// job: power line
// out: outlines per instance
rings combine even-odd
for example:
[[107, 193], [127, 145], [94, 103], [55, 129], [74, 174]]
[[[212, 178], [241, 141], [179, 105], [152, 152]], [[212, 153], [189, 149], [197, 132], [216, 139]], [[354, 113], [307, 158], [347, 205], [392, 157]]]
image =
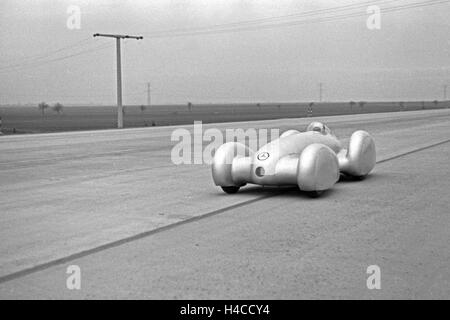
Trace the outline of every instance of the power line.
[[0, 73], [5, 73], [13, 71], [19, 71], [30, 68], [40, 67], [53, 62], [64, 60], [78, 56], [90, 53], [95, 51], [99, 51], [108, 48], [112, 47], [114, 45], [108, 44], [103, 44], [98, 46], [85, 50], [75, 53], [55, 58], [49, 60], [45, 60], [35, 61], [23, 64], [9, 66], [7, 67], [0, 68]]
[[[86, 45], [89, 38], [91, 37], [87, 37], [83, 39], [69, 45], [50, 51], [43, 53], [32, 55], [21, 57], [20, 56], [19, 60], [24, 60], [20, 63], [16, 62], [16, 65], [19, 65], [23, 63], [29, 62], [29, 60], [38, 60], [46, 58], [51, 56], [57, 53], [65, 51], [73, 48], [76, 47], [80, 48]], [[8, 67], [10, 66], [0, 66], [0, 68]]]
[[395, 2], [402, 1], [400, 0], [385, 0], [381, 1], [367, 1], [363, 3], [345, 5], [328, 8], [312, 10], [304, 12], [293, 14], [271, 17], [250, 20], [234, 22], [230, 23], [219, 24], [203, 27], [194, 28], [186, 29], [175, 29], [165, 30], [158, 32], [149, 33], [145, 33], [146, 36], [158, 35], [166, 33], [190, 32], [201, 31], [205, 29], [209, 29], [229, 27], [239, 27], [241, 26], [258, 24], [281, 20], [296, 18], [300, 18], [325, 13], [335, 13], [341, 11], [346, 11], [350, 9], [355, 9], [364, 8], [370, 5]]
[[[101, 44], [85, 50], [71, 54], [59, 57], [54, 58], [49, 60], [40, 58], [36, 61], [32, 61], [6, 66], [0, 67], [0, 73], [7, 73], [1, 71], [18, 71], [23, 70], [29, 68], [39, 67], [43, 65], [57, 61], [63, 60], [93, 52], [102, 50], [113, 47], [115, 45], [107, 44], [104, 40]], [[52, 52], [54, 53], [58, 51], [69, 49], [68, 45], [67, 47], [61, 48]], [[77, 44], [75, 43], [70, 46], [73, 47]]]
[[[256, 20], [239, 22], [234, 25], [227, 24], [221, 25], [215, 25], [207, 27], [198, 28], [171, 30], [144, 34], [148, 38], [162, 38], [188, 36], [227, 33], [259, 30], [280, 27], [293, 26], [303, 24], [326, 22], [335, 21], [350, 18], [364, 16], [368, 14], [365, 12], [350, 12], [343, 14], [335, 14], [324, 17], [314, 17], [310, 19], [284, 21], [272, 23], [261, 23]], [[431, 1], [406, 4], [384, 8], [382, 12], [384, 13], [401, 11], [416, 8], [425, 7], [442, 4], [449, 3], [449, 0], [443, 0], [437, 1], [433, 0]], [[303, 14], [299, 14], [298, 17], [305, 17], [318, 14], [311, 11]], [[337, 13], [342, 10], [341, 7], [335, 7]], [[276, 18], [279, 19], [284, 18], [281, 16]], [[356, 8], [349, 8], [354, 10]]]

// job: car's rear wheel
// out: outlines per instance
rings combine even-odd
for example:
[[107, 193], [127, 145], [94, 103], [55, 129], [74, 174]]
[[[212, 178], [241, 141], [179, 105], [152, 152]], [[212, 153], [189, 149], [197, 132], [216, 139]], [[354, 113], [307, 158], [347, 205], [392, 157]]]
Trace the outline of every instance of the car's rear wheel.
[[228, 186], [226, 187], [221, 187], [224, 192], [228, 194], [234, 194], [238, 192], [240, 188], [241, 187], [235, 186]]

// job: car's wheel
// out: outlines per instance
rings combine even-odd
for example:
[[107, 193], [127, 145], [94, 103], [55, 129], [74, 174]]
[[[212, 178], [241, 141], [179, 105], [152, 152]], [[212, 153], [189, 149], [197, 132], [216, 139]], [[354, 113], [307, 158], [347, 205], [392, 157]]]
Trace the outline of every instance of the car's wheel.
[[229, 186], [227, 187], [221, 187], [224, 192], [228, 194], [234, 194], [238, 192], [240, 188], [241, 187], [233, 186]]
[[321, 196], [324, 191], [306, 191], [306, 194], [311, 198], [316, 198]]

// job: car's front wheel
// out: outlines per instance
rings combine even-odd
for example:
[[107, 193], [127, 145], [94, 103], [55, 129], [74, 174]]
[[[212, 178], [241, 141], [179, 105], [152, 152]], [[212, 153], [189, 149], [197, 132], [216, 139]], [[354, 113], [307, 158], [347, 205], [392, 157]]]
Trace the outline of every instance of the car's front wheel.
[[221, 187], [224, 192], [228, 194], [234, 194], [238, 192], [240, 188], [241, 187], [235, 186], [228, 186], [226, 187]]
[[311, 198], [317, 198], [321, 196], [324, 191], [306, 191], [306, 194]]

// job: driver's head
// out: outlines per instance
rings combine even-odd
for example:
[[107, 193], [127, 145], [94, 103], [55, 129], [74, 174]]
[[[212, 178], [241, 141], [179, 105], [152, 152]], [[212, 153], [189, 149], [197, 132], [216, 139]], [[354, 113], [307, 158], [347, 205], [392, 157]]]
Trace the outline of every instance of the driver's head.
[[327, 126], [320, 122], [311, 122], [313, 123], [309, 124], [306, 130], [307, 131], [315, 131], [324, 134], [330, 134], [331, 132], [331, 131]]

